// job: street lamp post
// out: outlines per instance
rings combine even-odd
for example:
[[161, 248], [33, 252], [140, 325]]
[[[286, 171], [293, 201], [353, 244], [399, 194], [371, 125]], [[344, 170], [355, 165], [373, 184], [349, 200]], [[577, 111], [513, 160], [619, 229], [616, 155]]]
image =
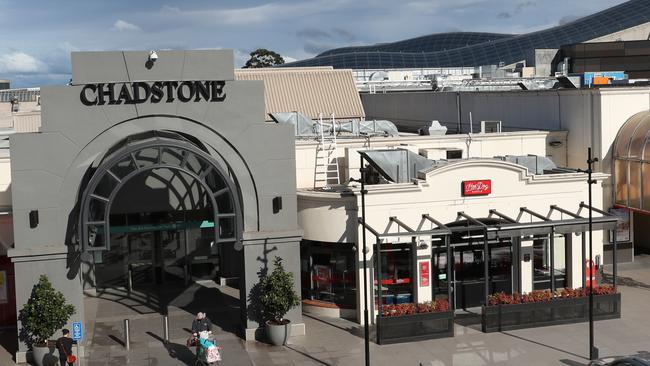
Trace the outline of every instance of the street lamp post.
[[588, 157], [587, 161], [588, 165], [588, 170], [579, 170], [579, 171], [588, 173], [588, 199], [589, 211], [588, 216], [589, 244], [589, 264], [590, 268], [589, 279], [589, 356], [590, 360], [594, 360], [598, 359], [598, 349], [594, 344], [594, 336], [593, 291], [593, 279], [595, 279], [594, 270], [593, 257], [592, 220], [593, 222], [592, 213], [592, 184], [598, 183], [592, 179], [593, 168], [593, 164], [598, 161], [598, 158], [592, 158], [592, 149], [588, 147]]
[[367, 192], [365, 188], [366, 172], [366, 168], [364, 165], [364, 156], [360, 154], [361, 191], [361, 212], [363, 225], [362, 226], [362, 246], [363, 258], [364, 300], [364, 329], [365, 363], [366, 366], [370, 366], [369, 337], [369, 325], [368, 302], [367, 256], [367, 252], [365, 218], [365, 195]]

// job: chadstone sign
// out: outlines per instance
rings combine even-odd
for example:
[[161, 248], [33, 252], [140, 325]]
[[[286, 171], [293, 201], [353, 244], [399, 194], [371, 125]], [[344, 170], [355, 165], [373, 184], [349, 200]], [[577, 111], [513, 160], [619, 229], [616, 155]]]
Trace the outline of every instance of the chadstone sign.
[[169, 103], [176, 101], [185, 102], [197, 102], [201, 101], [214, 102], [220, 102], [225, 100], [226, 94], [224, 90], [225, 81], [156, 81], [154, 82], [109, 83], [85, 84], [80, 93], [80, 101], [87, 106], [99, 105], [134, 104], [139, 104], [147, 102], [156, 103], [164, 102]]

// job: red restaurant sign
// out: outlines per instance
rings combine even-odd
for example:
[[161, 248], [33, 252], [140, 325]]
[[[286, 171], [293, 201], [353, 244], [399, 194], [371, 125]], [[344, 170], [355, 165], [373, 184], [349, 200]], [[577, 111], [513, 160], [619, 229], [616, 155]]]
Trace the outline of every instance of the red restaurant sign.
[[429, 262], [427, 261], [420, 261], [419, 263], [420, 275], [420, 286], [423, 287], [428, 287], [429, 285]]
[[463, 196], [487, 195], [491, 193], [491, 180], [487, 179], [488, 180], [478, 180], [462, 181], [462, 190]]

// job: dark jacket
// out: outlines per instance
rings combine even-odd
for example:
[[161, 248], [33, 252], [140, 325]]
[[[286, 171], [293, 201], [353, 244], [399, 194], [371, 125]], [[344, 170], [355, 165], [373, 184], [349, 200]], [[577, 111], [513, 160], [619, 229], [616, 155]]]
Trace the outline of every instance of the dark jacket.
[[72, 354], [73, 339], [72, 339], [68, 337], [60, 337], [56, 342], [56, 346], [59, 353], [60, 360], [61, 359], [65, 359], [67, 356]]
[[206, 317], [200, 320], [195, 319], [192, 323], [192, 331], [193, 333], [197, 333], [203, 331], [211, 331], [212, 327], [212, 324], [210, 320]]

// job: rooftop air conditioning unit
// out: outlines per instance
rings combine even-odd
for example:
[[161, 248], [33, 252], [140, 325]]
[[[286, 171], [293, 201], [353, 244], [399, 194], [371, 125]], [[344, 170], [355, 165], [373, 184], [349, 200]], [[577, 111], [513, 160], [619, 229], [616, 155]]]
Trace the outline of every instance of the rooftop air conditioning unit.
[[502, 121], [481, 121], [481, 133], [501, 133], [502, 131]]

